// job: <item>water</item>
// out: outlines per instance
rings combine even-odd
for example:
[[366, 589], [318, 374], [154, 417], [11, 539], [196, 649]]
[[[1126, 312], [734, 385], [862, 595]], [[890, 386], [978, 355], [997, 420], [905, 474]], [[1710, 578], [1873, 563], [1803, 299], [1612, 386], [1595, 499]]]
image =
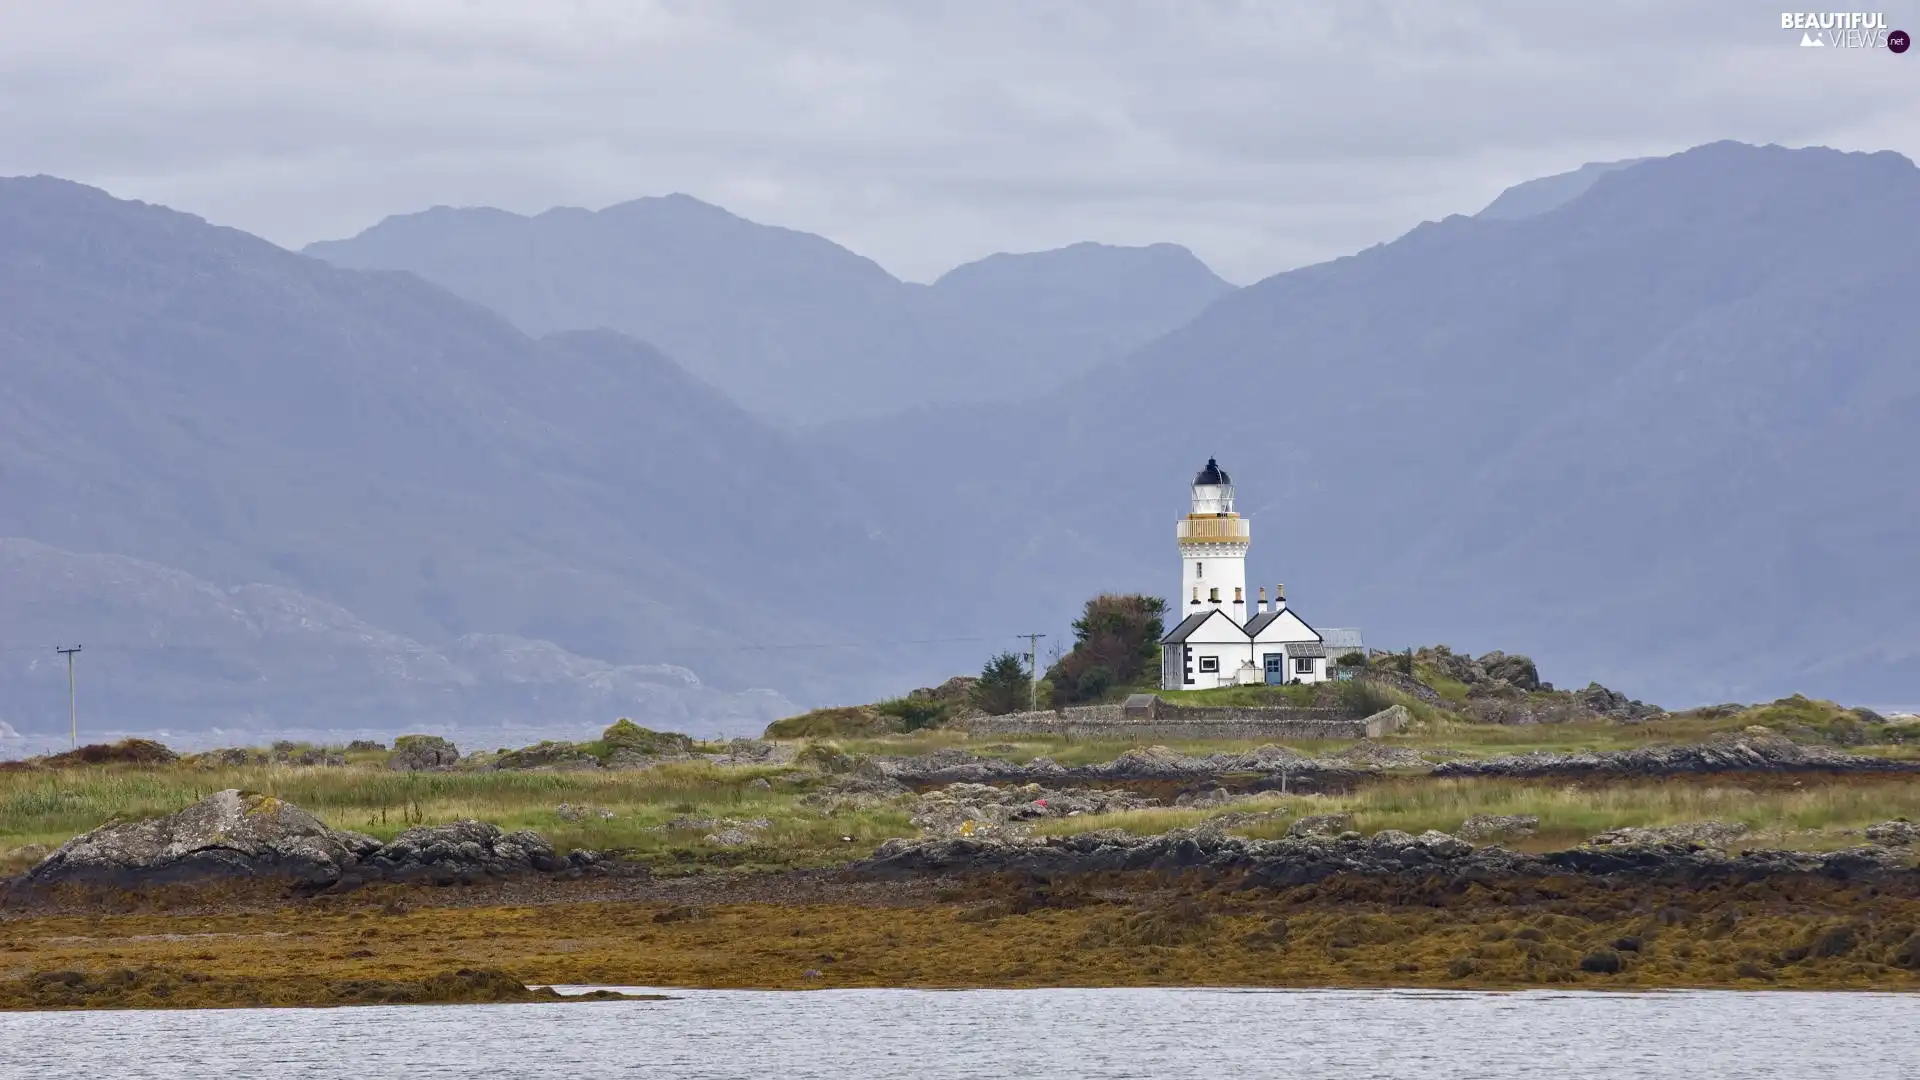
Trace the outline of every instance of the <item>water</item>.
[[1531, 992], [1507, 994], [1392, 991], [1067, 990], [940, 992], [879, 990], [794, 992], [676, 991], [678, 1001], [532, 1005], [81, 1013], [0, 1013], [0, 1078], [354, 1078], [451, 1077], [577, 1080], [590, 1077], [789, 1080], [894, 1076], [946, 1080], [1053, 1078], [1200, 1078], [1548, 1080], [1773, 1080], [1895, 1080], [1920, 1074], [1920, 997], [1880, 994], [1686, 992], [1662, 994]]

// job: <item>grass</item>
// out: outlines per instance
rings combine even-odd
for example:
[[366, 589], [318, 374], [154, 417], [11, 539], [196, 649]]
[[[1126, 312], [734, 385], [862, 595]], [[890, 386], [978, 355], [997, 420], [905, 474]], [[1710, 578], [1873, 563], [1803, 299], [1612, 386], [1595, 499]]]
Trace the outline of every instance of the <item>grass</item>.
[[1886, 777], [1867, 779], [1806, 779], [1791, 787], [1758, 790], [1723, 782], [1674, 779], [1659, 782], [1617, 781], [1598, 786], [1482, 778], [1396, 778], [1370, 784], [1345, 794], [1269, 794], [1229, 807], [1198, 810], [1168, 808], [1053, 820], [1041, 831], [1061, 835], [1111, 828], [1143, 835], [1193, 827], [1224, 814], [1268, 810], [1274, 815], [1234, 831], [1259, 839], [1283, 836], [1291, 822], [1306, 815], [1351, 813], [1356, 831], [1368, 834], [1391, 828], [1417, 834], [1432, 829], [1454, 833], [1468, 817], [1479, 814], [1538, 816], [1540, 830], [1522, 846], [1537, 850], [1562, 849], [1605, 830], [1630, 826], [1658, 826], [1713, 820], [1746, 824], [1755, 846], [1818, 850], [1862, 844], [1864, 827], [1898, 817], [1920, 821], [1920, 778]]
[[[749, 785], [785, 771], [768, 767], [725, 768], [695, 761], [639, 770], [550, 772], [406, 773], [377, 768], [262, 765], [204, 770], [182, 766], [141, 768], [119, 766], [0, 773], [0, 864], [27, 845], [51, 847], [109, 820], [142, 818], [171, 813], [215, 791], [230, 788], [262, 791], [309, 810], [331, 825], [388, 839], [411, 826], [474, 818], [508, 829], [536, 829], [561, 848], [619, 849], [664, 865], [698, 860], [708, 828], [662, 829], [676, 817], [767, 818], [772, 824], [753, 845], [728, 850], [727, 858], [744, 864], [817, 865], [845, 859], [850, 849], [868, 850], [886, 837], [911, 833], [903, 813], [890, 807], [826, 817], [798, 802], [806, 787], [787, 783], [762, 791]], [[606, 808], [614, 818], [562, 821], [555, 808], [562, 803]]]

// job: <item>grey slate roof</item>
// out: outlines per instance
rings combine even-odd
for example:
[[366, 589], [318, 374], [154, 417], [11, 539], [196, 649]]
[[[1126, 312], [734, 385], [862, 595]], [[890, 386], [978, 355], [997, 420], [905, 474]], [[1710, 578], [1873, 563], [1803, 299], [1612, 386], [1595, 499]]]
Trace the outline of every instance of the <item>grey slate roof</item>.
[[1281, 612], [1273, 611], [1265, 611], [1257, 614], [1245, 624], [1245, 629], [1250, 637], [1255, 636], [1278, 617]]
[[[1182, 620], [1178, 625], [1161, 640], [1162, 645], [1185, 641], [1195, 630], [1219, 609], [1208, 608]], [[1230, 615], [1226, 620], [1232, 624]], [[1238, 629], [1238, 624], [1233, 624]]]
[[1329, 628], [1320, 631], [1322, 641], [1329, 649], [1346, 650], [1356, 650], [1364, 648], [1361, 630], [1356, 628]]

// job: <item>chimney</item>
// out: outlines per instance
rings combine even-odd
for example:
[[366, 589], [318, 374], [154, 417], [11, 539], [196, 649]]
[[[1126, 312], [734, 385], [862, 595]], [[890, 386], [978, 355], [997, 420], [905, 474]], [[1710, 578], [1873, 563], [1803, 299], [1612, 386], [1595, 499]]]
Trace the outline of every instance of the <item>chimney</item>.
[[1258, 605], [1257, 609], [1258, 613], [1265, 613], [1267, 610], [1267, 599], [1265, 586], [1261, 586], [1258, 591]]
[[1284, 583], [1276, 584], [1274, 611], [1278, 612], [1286, 610], [1286, 601], [1284, 591]]
[[1197, 586], [1192, 589], [1192, 597], [1191, 604], [1196, 605], [1200, 604], [1199, 591]]

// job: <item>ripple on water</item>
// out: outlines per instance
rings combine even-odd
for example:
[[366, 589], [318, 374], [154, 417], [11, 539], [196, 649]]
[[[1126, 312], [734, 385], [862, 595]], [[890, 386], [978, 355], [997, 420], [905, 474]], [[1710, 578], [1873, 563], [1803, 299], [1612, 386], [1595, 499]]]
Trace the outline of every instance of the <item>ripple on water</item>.
[[778, 1076], [784, 1080], [878, 1076], [958, 1080], [1052, 1077], [1098, 1080], [1191, 1077], [1361, 1078], [1613, 1080], [1618, 1077], [1753, 1080], [1919, 1076], [1920, 1046], [1915, 997], [1886, 994], [1687, 992], [1620, 994], [1554, 992], [1064, 989], [1011, 991], [826, 990], [806, 992], [674, 991], [670, 1001], [374, 1008], [0, 1014], [0, 1077], [214, 1080], [225, 1077], [384, 1078], [457, 1077], [575, 1080], [596, 1076], [705, 1078]]

